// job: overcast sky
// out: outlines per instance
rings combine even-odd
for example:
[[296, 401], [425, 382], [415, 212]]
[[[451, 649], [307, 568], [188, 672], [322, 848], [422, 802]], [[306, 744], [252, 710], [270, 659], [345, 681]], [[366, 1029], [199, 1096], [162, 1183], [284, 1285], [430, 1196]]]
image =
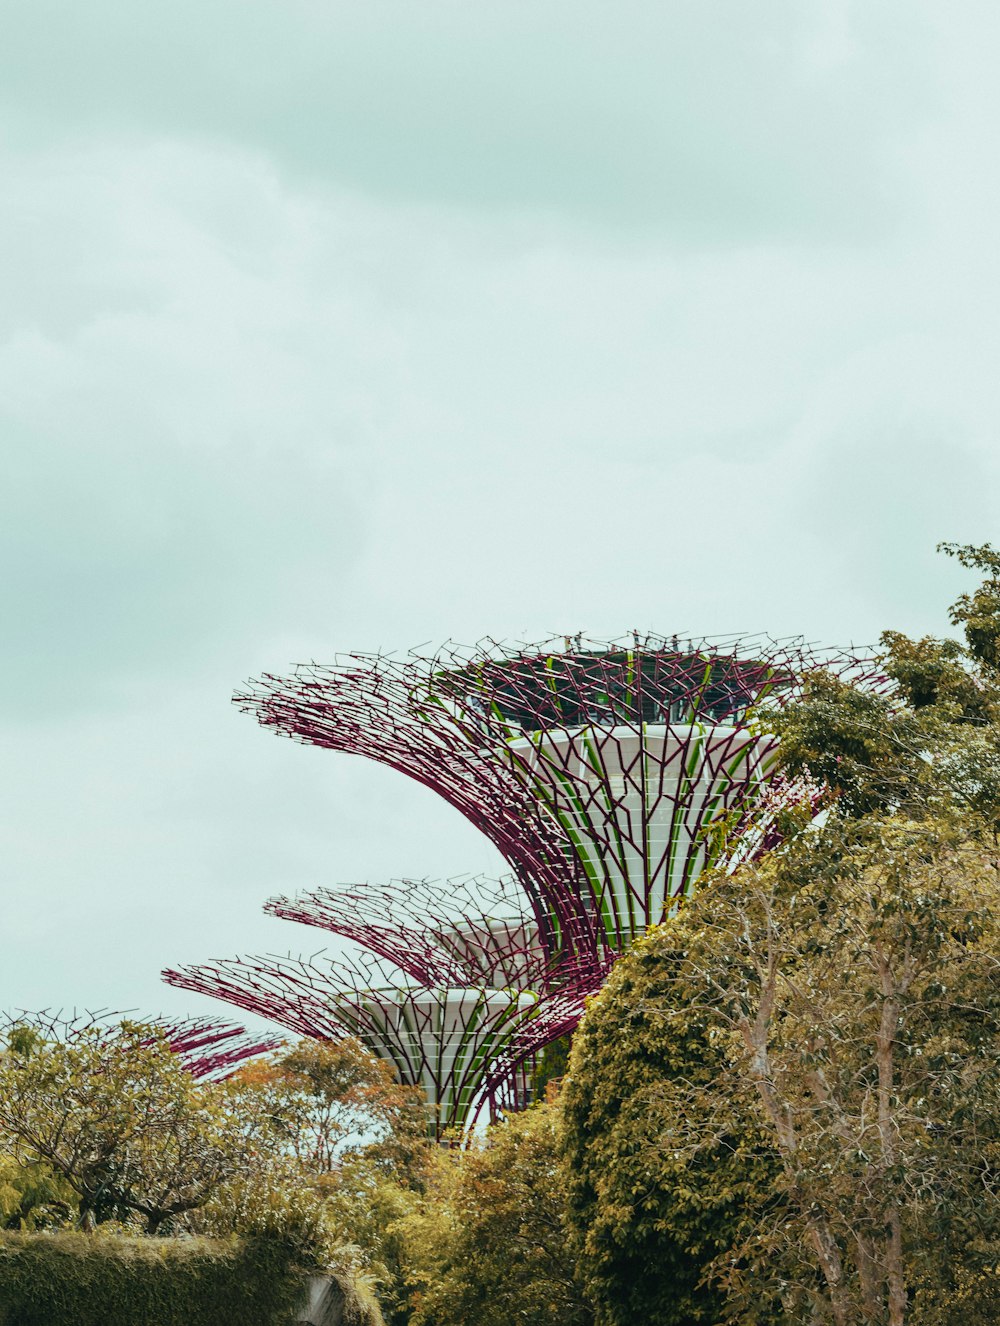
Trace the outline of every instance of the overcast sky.
[[352, 757], [304, 749], [260, 731], [228, 698], [247, 676], [347, 650], [572, 633], [772, 631], [830, 643], [874, 640], [883, 628], [940, 632], [966, 574], [933, 554], [936, 541], [998, 539], [1000, 440], [1000, 11], [994, 2], [667, 0], [395, 0], [2, 0], [0, 32], [0, 363], [2, 700], [0, 1006], [100, 1005], [177, 1013], [223, 1007], [160, 985], [161, 967], [246, 951], [315, 951], [323, 936], [260, 914], [272, 893], [357, 879], [498, 870], [494, 849], [423, 788]]

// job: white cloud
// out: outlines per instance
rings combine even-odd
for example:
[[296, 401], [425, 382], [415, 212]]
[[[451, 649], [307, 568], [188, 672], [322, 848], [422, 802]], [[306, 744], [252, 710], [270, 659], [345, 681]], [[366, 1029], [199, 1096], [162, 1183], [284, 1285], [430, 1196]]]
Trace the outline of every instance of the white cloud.
[[[166, 42], [145, 86], [125, 68], [123, 51], [139, 30], [96, 5], [114, 68], [102, 102], [93, 70], [75, 121], [55, 101], [43, 117], [21, 79], [19, 145], [0, 160], [7, 188], [0, 237], [13, 280], [0, 314], [0, 387], [5, 483], [0, 495], [5, 739], [1, 1004], [75, 1001], [177, 1008], [186, 997], [159, 988], [159, 966], [252, 947], [315, 948], [317, 937], [258, 915], [268, 893], [337, 880], [495, 868], [493, 849], [426, 792], [364, 763], [271, 740], [228, 708], [228, 692], [249, 673], [340, 650], [571, 630], [801, 631], [818, 640], [871, 639], [883, 626], [939, 631], [962, 575], [931, 552], [938, 538], [987, 539], [997, 523], [997, 191], [992, 149], [1000, 114], [972, 23], [954, 20], [932, 49], [920, 21], [902, 30], [856, 6], [827, 4], [806, 22], [783, 7], [754, 40], [705, 13], [651, 5], [643, 18], [659, 45], [596, 17], [560, 45], [568, 10], [518, 7], [491, 10], [481, 30], [439, 7], [422, 32], [449, 38], [406, 66], [409, 26], [385, 40], [349, 6], [335, 53], [309, 48], [328, 6], [282, 11], [291, 46], [250, 48], [198, 51], [186, 101], [166, 96], [181, 55]], [[395, 102], [374, 86], [352, 103], [322, 81], [328, 55], [348, 66], [357, 91], [377, 56], [401, 78]], [[443, 125], [445, 98], [419, 103], [434, 70], [477, 121]], [[648, 203], [632, 190], [669, 156], [685, 164]], [[338, 142], [309, 144], [301, 118], [312, 105]], [[597, 85], [603, 138], [593, 142], [580, 108]], [[726, 87], [696, 136], [683, 117]], [[297, 109], [291, 92], [303, 68], [311, 91]], [[58, 30], [49, 57], [80, 28]]]

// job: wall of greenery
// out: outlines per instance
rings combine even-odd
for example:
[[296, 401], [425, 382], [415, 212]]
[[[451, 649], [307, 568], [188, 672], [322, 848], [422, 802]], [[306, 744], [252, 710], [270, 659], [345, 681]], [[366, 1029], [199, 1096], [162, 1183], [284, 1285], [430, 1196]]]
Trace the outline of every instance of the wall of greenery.
[[0, 1236], [0, 1326], [170, 1326], [287, 1326], [296, 1320], [295, 1309], [306, 1293], [306, 1274], [295, 1265], [293, 1250], [279, 1240], [154, 1239], [66, 1233], [4, 1234]]

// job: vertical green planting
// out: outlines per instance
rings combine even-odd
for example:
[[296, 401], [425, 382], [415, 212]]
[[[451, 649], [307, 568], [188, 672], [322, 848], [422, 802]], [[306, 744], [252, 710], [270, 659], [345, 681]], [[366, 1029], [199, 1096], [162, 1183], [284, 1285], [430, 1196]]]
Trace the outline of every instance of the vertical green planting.
[[293, 1248], [280, 1239], [233, 1240], [132, 1238], [62, 1233], [0, 1235], [0, 1326], [249, 1326], [291, 1326], [307, 1291], [309, 1271], [298, 1266]]

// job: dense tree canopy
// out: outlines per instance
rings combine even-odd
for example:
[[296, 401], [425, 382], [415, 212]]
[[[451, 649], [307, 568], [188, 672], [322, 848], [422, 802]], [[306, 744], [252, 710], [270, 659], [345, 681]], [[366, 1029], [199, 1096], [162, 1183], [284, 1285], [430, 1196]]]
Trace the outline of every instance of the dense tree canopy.
[[419, 1163], [425, 1133], [419, 1100], [395, 1083], [389, 1070], [354, 1041], [326, 1043], [307, 1041], [251, 1063], [223, 1082], [194, 1080], [156, 1027], [127, 1021], [112, 1029], [96, 1023], [61, 1040], [46, 1026], [26, 1020], [12, 1028], [0, 1050], [0, 1220], [12, 1227], [75, 1225], [85, 1229], [110, 1222], [155, 1233], [196, 1232], [223, 1234], [285, 1233], [329, 1257], [344, 1240], [327, 1208], [332, 1193], [362, 1185], [362, 1176], [392, 1173], [401, 1178]]
[[694, 988], [685, 994], [674, 977], [681, 950], [673, 947], [671, 927], [664, 927], [617, 964], [577, 1032], [560, 1103], [563, 1115], [562, 1148], [571, 1240], [586, 1285], [606, 1326], [632, 1326], [642, 1320], [662, 1326], [716, 1326], [724, 1298], [719, 1287], [701, 1284], [705, 1267], [734, 1243], [748, 1209], [768, 1201], [776, 1163], [765, 1144], [760, 1127], [738, 1119], [721, 1131], [716, 1143], [693, 1156], [682, 1146], [672, 1150], [656, 1101], [671, 1082], [699, 1084], [707, 1090], [724, 1068], [724, 1051], [714, 1040], [711, 1020], [697, 1003]]
[[578, 1032], [564, 1098], [569, 1213], [588, 1286], [600, 1305], [600, 1321], [838, 1323], [949, 1322], [943, 1287], [966, 1295], [963, 1321], [993, 1293], [1000, 1256], [1000, 920], [996, 858], [950, 825], [865, 821], [807, 836], [764, 862], [717, 879], [673, 921], [653, 932], [619, 965]]
[[21, 1164], [40, 1165], [63, 1180], [76, 1195], [80, 1223], [85, 1227], [108, 1217], [143, 1220], [149, 1233], [204, 1205], [226, 1181], [253, 1167], [255, 1156], [267, 1145], [270, 1129], [266, 1113], [230, 1084], [199, 1084], [187, 1073], [160, 1029], [126, 1022], [113, 1039], [98, 1025], [87, 1028], [72, 1043], [48, 1039], [27, 1024], [14, 1028], [0, 1057], [0, 1133], [7, 1141], [10, 1157]]
[[885, 687], [865, 691], [824, 675], [811, 680], [801, 701], [759, 720], [781, 734], [784, 771], [823, 783], [824, 818], [757, 863], [707, 881], [705, 890], [619, 964], [577, 1034], [564, 1096], [564, 1148], [573, 1235], [601, 1321], [719, 1322], [948, 1323], [996, 1320], [1000, 1021], [997, 841], [1000, 828], [1000, 557], [990, 547], [944, 548], [985, 577], [979, 589], [958, 599], [950, 614], [964, 641], [883, 635]]

